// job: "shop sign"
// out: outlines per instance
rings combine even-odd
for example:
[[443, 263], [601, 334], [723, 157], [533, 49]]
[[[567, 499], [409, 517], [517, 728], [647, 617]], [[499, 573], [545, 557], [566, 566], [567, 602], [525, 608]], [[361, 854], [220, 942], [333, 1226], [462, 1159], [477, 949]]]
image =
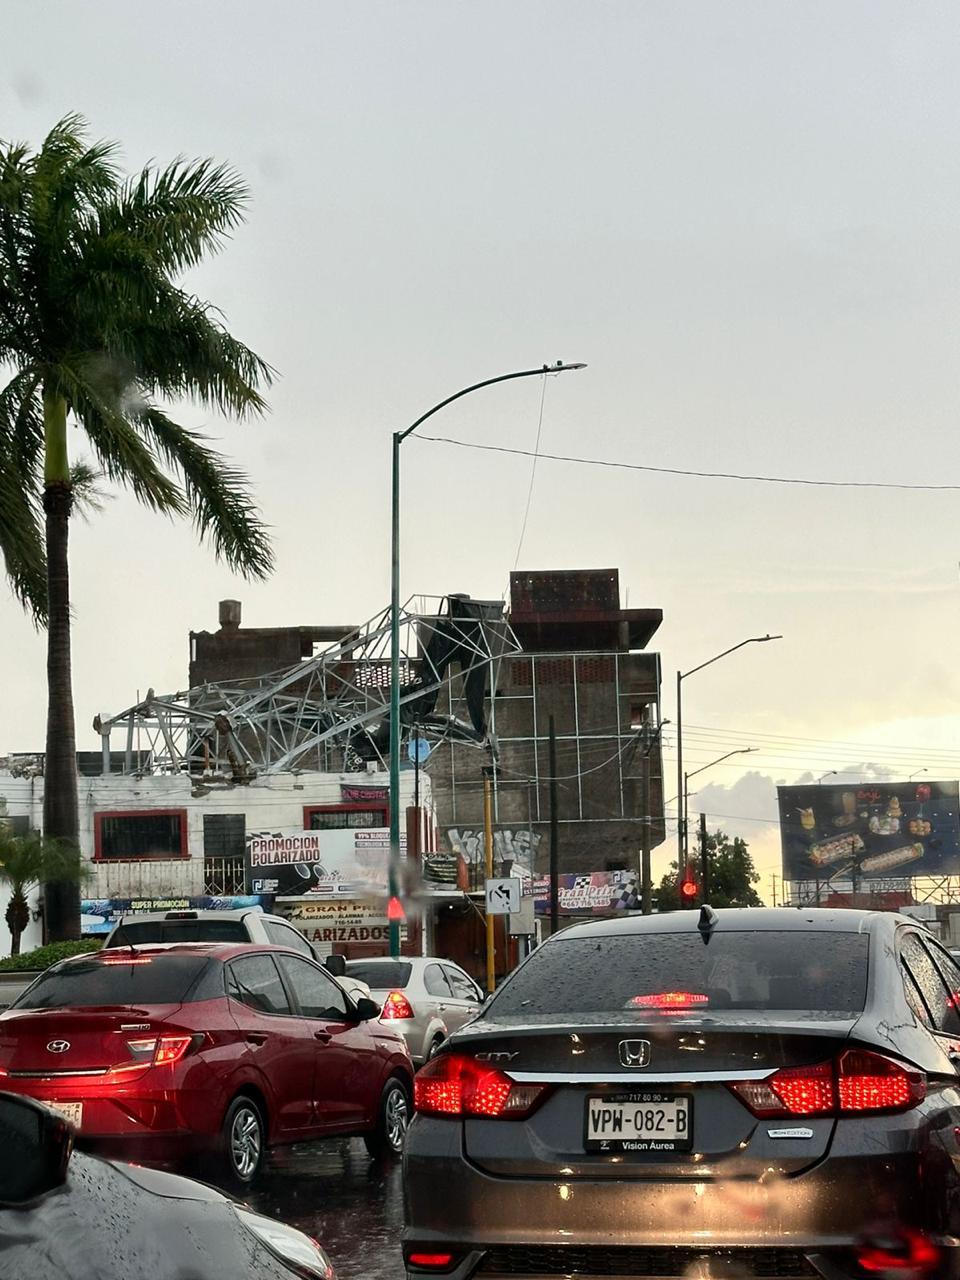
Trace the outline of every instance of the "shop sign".
[[334, 900], [297, 903], [288, 919], [311, 943], [322, 945], [369, 944], [385, 944], [389, 942], [389, 928], [383, 907], [374, 902]]

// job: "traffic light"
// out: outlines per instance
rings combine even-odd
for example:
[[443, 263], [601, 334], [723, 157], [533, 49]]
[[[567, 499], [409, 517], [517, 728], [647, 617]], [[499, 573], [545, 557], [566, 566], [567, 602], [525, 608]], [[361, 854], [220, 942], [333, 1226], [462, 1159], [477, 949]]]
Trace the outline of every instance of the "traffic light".
[[679, 890], [681, 906], [692, 907], [699, 893], [699, 887], [692, 867], [689, 863], [684, 869], [680, 881]]

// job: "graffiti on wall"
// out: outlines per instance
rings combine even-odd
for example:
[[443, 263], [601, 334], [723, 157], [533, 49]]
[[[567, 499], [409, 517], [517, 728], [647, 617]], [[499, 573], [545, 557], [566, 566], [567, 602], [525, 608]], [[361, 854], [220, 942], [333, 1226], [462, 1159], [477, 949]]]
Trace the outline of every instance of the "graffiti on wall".
[[[541, 833], [499, 826], [494, 829], [493, 837], [495, 862], [512, 861], [522, 869], [532, 872], [535, 864], [535, 855], [542, 838]], [[481, 865], [485, 859], [484, 842], [484, 833], [482, 828], [451, 828], [447, 830], [447, 839], [452, 853], [459, 856], [469, 866]]]

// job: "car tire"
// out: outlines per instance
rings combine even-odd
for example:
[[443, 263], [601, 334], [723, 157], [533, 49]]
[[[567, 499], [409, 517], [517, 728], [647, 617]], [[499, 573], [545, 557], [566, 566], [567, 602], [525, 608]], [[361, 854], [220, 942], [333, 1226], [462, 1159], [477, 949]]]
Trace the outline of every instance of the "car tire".
[[372, 1156], [399, 1156], [402, 1152], [405, 1134], [411, 1118], [412, 1110], [409, 1090], [399, 1078], [391, 1077], [384, 1086], [378, 1110], [376, 1127], [363, 1136], [368, 1153]]
[[224, 1173], [233, 1186], [248, 1187], [254, 1182], [262, 1167], [266, 1148], [266, 1127], [261, 1109], [253, 1099], [245, 1095], [240, 1095], [233, 1100], [225, 1115], [222, 1130], [220, 1163]]
[[425, 1059], [425, 1062], [430, 1061], [437, 1053], [443, 1044], [445, 1038], [441, 1035], [436, 1035], [429, 1045]]

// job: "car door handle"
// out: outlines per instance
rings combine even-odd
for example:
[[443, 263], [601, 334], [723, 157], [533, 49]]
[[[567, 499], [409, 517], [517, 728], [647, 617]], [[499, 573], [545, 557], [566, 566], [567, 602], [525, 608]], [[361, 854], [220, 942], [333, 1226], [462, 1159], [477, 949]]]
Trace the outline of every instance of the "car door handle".
[[261, 1045], [265, 1043], [268, 1037], [266, 1033], [262, 1032], [247, 1032], [245, 1038], [247, 1042], [256, 1045]]
[[318, 1031], [320, 1030], [314, 1032], [314, 1038], [321, 1043], [328, 1043], [332, 1037], [331, 1033], [324, 1031]]

